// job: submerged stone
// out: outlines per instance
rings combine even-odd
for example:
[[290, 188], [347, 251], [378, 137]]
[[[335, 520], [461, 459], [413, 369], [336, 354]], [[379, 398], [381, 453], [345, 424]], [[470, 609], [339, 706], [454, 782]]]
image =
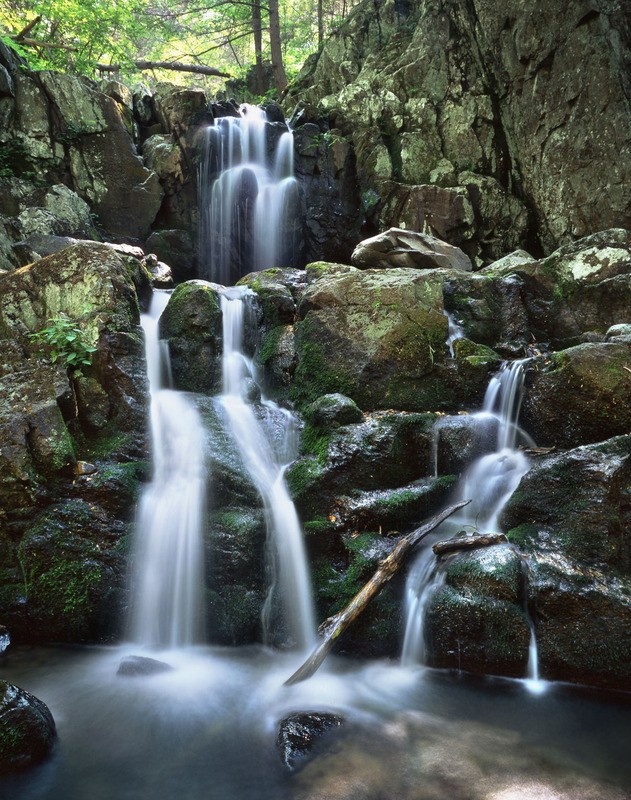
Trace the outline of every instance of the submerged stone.
[[314, 712], [292, 713], [280, 721], [277, 738], [277, 746], [282, 763], [289, 771], [295, 771], [304, 765], [327, 732], [343, 726], [346, 721], [344, 717], [328, 712]]
[[152, 658], [134, 655], [132, 655], [123, 659], [118, 667], [117, 674], [132, 677], [148, 676], [173, 671], [173, 667], [167, 663]]

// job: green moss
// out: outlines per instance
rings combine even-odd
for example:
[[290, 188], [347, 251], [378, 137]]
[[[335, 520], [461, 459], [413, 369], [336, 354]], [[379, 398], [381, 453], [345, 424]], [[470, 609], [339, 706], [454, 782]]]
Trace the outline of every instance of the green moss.
[[320, 465], [324, 465], [327, 457], [330, 443], [332, 437], [330, 433], [324, 433], [318, 428], [308, 423], [306, 423], [303, 429], [301, 440], [301, 448], [303, 453], [315, 456]]
[[135, 462], [125, 462], [100, 465], [98, 471], [92, 478], [92, 485], [97, 488], [101, 488], [112, 482], [118, 484], [128, 492], [134, 498], [140, 494], [142, 482], [146, 479], [150, 472], [151, 464], [147, 461], [139, 461]]
[[282, 338], [286, 331], [287, 327], [283, 325], [279, 325], [272, 328], [265, 333], [263, 340], [257, 354], [258, 360], [263, 366], [267, 364], [269, 360], [278, 355]]
[[529, 545], [531, 546], [533, 542], [536, 542], [538, 538], [538, 530], [537, 526], [530, 524], [522, 524], [508, 531], [506, 535], [509, 541], [521, 549], [528, 549]]
[[303, 523], [303, 530], [306, 536], [321, 536], [330, 534], [335, 531], [335, 523], [323, 516], [320, 516]]
[[129, 444], [131, 437], [129, 433], [122, 432], [118, 427], [116, 422], [112, 421], [98, 434], [94, 437], [87, 438], [83, 433], [74, 433], [74, 440], [77, 453], [86, 460], [98, 460], [105, 459], [125, 449]]

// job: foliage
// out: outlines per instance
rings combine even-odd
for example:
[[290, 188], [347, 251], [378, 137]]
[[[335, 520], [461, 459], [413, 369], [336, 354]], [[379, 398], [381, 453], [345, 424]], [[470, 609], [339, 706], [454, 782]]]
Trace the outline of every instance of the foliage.
[[[138, 72], [132, 62], [136, 60], [177, 61], [215, 67], [242, 79], [255, 60], [253, 22], [255, 4], [253, 0], [0, 0], [0, 39], [26, 59], [32, 69], [56, 69], [95, 78], [99, 76], [98, 64], [119, 64], [123, 78], [127, 79]], [[288, 77], [295, 75], [308, 55], [318, 46], [318, 4], [307, 0], [279, 0], [279, 8], [282, 55]], [[321, 24], [323, 33], [328, 34], [342, 21], [358, 0], [323, 0]], [[144, 80], [202, 84], [206, 82], [218, 89], [217, 79], [156, 70], [142, 76]], [[260, 2], [263, 48], [262, 57], [265, 62], [271, 62], [269, 38], [269, 10], [267, 2]], [[37, 18], [37, 23], [24, 35], [24, 29]]]
[[85, 334], [79, 326], [64, 313], [60, 314], [48, 320], [49, 326], [29, 336], [41, 345], [53, 364], [59, 361], [68, 369], [76, 369], [82, 366], [91, 364], [91, 355], [97, 348], [89, 344], [86, 340]]

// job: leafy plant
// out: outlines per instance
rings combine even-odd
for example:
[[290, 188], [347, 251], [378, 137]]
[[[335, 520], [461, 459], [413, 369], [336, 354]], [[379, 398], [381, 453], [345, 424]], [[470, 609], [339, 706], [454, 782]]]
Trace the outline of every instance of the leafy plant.
[[76, 322], [72, 320], [64, 313], [60, 314], [48, 320], [49, 324], [46, 328], [31, 334], [30, 337], [41, 345], [43, 350], [53, 363], [61, 362], [68, 369], [77, 369], [84, 365], [91, 365], [92, 354], [97, 348], [86, 341], [85, 334]]

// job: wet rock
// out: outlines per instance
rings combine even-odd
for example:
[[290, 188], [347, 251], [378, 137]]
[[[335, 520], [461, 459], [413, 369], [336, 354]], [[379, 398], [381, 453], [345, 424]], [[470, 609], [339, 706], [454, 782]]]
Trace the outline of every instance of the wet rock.
[[442, 268], [471, 271], [471, 261], [461, 250], [432, 236], [398, 228], [390, 228], [389, 230], [372, 238], [364, 240], [358, 244], [352, 255], [352, 264], [360, 269], [373, 268], [404, 268], [423, 269]]
[[436, 474], [460, 474], [475, 460], [488, 453], [494, 452], [497, 446], [498, 420], [491, 415], [482, 416], [475, 415], [449, 416], [440, 418], [434, 428], [436, 460]]
[[4, 625], [0, 625], [0, 656], [4, 655], [4, 654], [10, 645], [11, 641], [9, 631]]
[[176, 283], [180, 283], [193, 278], [195, 262], [195, 254], [191, 236], [187, 231], [170, 229], [155, 231], [148, 238], [145, 246], [148, 253], [155, 253], [160, 261], [164, 262], [170, 266]]
[[160, 321], [160, 336], [168, 342], [174, 386], [181, 390], [213, 394], [219, 392], [221, 388], [222, 320], [219, 296], [220, 286], [203, 281], [196, 280], [180, 284], [173, 293]]
[[510, 540], [530, 556], [530, 604], [537, 631], [541, 673], [545, 677], [624, 689], [631, 678], [626, 653], [630, 647], [631, 613], [629, 577], [631, 566], [631, 544], [628, 535], [631, 523], [628, 490], [631, 479], [631, 436], [625, 435], [600, 443], [577, 448], [566, 453], [546, 456], [534, 463], [507, 504], [501, 520]]
[[173, 671], [173, 667], [167, 663], [152, 658], [134, 655], [124, 657], [117, 670], [117, 675], [132, 677], [143, 677]]
[[54, 745], [56, 737], [55, 723], [49, 709], [42, 701], [25, 691], [5, 681], [0, 681], [0, 773], [6, 774], [18, 771], [40, 762], [49, 755]]
[[338, 393], [322, 395], [315, 401], [304, 409], [303, 416], [309, 423], [318, 428], [329, 430], [342, 425], [346, 425], [363, 421], [363, 414], [354, 401]]
[[304, 765], [308, 760], [309, 756], [313, 757], [313, 752], [321, 742], [323, 737], [327, 732], [345, 726], [346, 720], [342, 716], [327, 712], [314, 712], [292, 713], [280, 721], [276, 743], [282, 763], [289, 771], [294, 771]]
[[523, 425], [540, 446], [573, 447], [598, 441], [628, 432], [631, 427], [631, 381], [629, 344], [613, 342], [605, 343], [586, 343], [537, 359], [526, 366], [526, 391], [521, 417]]
[[433, 407], [423, 390], [428, 388], [427, 380], [443, 350], [447, 335], [447, 320], [443, 313], [441, 281], [416, 270], [393, 269], [358, 271], [328, 277], [326, 273], [306, 290], [298, 308], [299, 321], [295, 325], [297, 361], [291, 397], [302, 405], [324, 394], [339, 392], [351, 398], [362, 408], [397, 408], [411, 410], [423, 410]]
[[468, 552], [458, 552], [446, 557], [444, 569], [445, 582], [434, 594], [428, 602], [425, 621], [425, 637], [428, 663], [437, 667], [457, 669], [482, 674], [498, 674], [519, 677], [525, 677], [530, 637], [529, 623], [522, 605], [522, 559], [509, 544], [499, 544], [495, 546]]
[[606, 332], [605, 337], [606, 341], [620, 342], [627, 343], [631, 343], [631, 324], [620, 324], [611, 326]]

